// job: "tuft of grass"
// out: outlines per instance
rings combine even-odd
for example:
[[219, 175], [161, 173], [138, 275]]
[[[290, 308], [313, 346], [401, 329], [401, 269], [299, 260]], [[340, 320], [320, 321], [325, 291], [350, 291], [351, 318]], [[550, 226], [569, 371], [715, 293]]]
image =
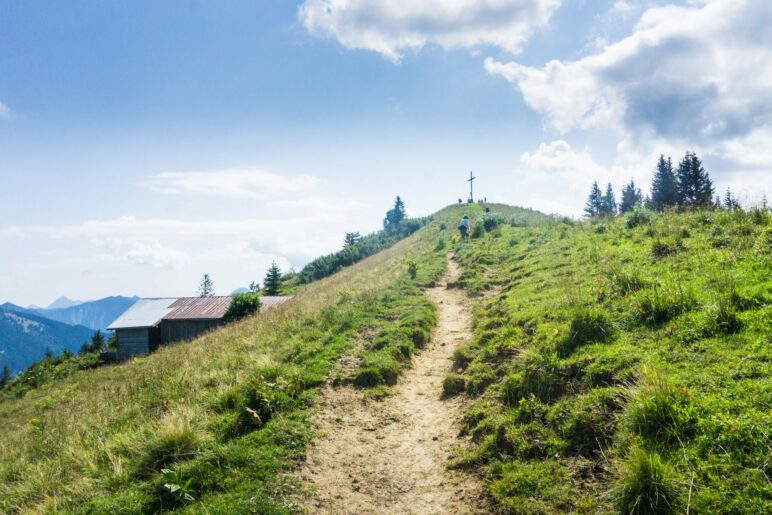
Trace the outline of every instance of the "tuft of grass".
[[665, 239], [657, 238], [652, 242], [651, 249], [651, 253], [653, 257], [658, 258], [666, 257], [675, 254], [684, 247], [680, 239]]
[[179, 413], [163, 416], [153, 427], [143, 443], [141, 452], [142, 456], [138, 471], [142, 476], [157, 472], [175, 462], [192, 458], [197, 452], [204, 440], [201, 434], [191, 423], [188, 417]]
[[682, 495], [674, 469], [655, 452], [647, 451], [637, 447], [633, 447], [619, 468], [617, 481], [613, 492], [617, 507], [620, 512], [630, 514], [663, 514], [679, 512]]
[[696, 416], [690, 395], [686, 389], [678, 386], [662, 371], [643, 366], [638, 376], [636, 382], [628, 387], [626, 395], [626, 404], [622, 418], [622, 425], [634, 434], [651, 443], [671, 443], [688, 439], [692, 435]]
[[465, 388], [465, 378], [459, 374], [451, 373], [444, 378], [442, 383], [443, 397], [451, 397], [464, 392]]
[[520, 400], [533, 396], [543, 401], [549, 401], [553, 400], [563, 393], [565, 386], [565, 378], [564, 369], [556, 353], [549, 354], [528, 350], [523, 353], [516, 365], [516, 372], [508, 376], [502, 386], [504, 401], [511, 406], [517, 405]]
[[696, 304], [696, 299], [691, 290], [685, 288], [680, 284], [666, 283], [664, 284], [657, 284], [640, 292], [636, 300], [636, 310], [638, 319], [642, 322], [649, 325], [658, 325], [673, 319], [681, 314], [693, 309]]
[[559, 341], [557, 345], [557, 352], [561, 357], [565, 357], [572, 353], [575, 349], [583, 345], [598, 342], [603, 342], [609, 340], [612, 336], [614, 332], [614, 328], [608, 316], [604, 310], [598, 307], [579, 307], [574, 309], [571, 318], [567, 337]]

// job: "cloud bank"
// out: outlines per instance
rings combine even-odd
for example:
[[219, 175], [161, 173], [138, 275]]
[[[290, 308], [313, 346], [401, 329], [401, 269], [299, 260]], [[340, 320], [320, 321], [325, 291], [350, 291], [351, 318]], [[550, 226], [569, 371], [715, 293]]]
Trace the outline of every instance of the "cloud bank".
[[406, 51], [417, 51], [432, 43], [447, 49], [495, 46], [513, 54], [518, 53], [535, 29], [546, 24], [555, 10], [560, 6], [561, 0], [307, 0], [298, 8], [299, 21], [314, 35], [334, 39], [347, 48], [375, 51], [396, 62], [400, 60]]
[[553, 60], [540, 67], [528, 67], [515, 62], [501, 62], [488, 57], [484, 65], [488, 73], [500, 76], [513, 83], [520, 91], [526, 104], [543, 115], [548, 127], [564, 134], [578, 128], [611, 127], [637, 138], [647, 137], [674, 138], [712, 148], [720, 155], [751, 163], [768, 162], [769, 153], [757, 143], [772, 136], [772, 24], [772, 3], [767, 0], [714, 0], [685, 6], [670, 5], [646, 10], [629, 36], [581, 59], [567, 61]]

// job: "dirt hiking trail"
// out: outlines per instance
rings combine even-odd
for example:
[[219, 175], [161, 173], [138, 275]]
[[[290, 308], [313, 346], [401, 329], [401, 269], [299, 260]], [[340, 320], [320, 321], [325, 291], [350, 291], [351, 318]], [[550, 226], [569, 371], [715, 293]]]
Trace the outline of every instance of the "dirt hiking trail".
[[329, 384], [321, 394], [314, 417], [318, 437], [309, 450], [306, 462], [299, 472], [300, 479], [314, 490], [306, 506], [310, 513], [339, 514], [464, 514], [485, 513], [481, 483], [477, 478], [461, 471], [448, 470], [446, 466], [450, 451], [467, 443], [457, 436], [462, 412], [460, 399], [441, 400], [442, 380], [451, 369], [453, 352], [471, 336], [471, 304], [461, 290], [447, 288], [447, 283], [460, 275], [460, 267], [449, 258], [449, 271], [437, 286], [426, 293], [437, 305], [438, 322], [430, 342], [414, 358], [412, 368], [403, 373], [392, 395], [381, 401], [364, 399], [362, 393], [349, 386], [333, 388]]

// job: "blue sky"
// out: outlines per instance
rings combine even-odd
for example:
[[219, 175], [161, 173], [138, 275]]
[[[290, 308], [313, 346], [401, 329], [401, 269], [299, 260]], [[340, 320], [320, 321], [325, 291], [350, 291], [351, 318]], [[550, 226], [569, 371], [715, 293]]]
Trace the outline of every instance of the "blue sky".
[[427, 214], [465, 195], [468, 170], [476, 170], [480, 194], [495, 200], [578, 216], [593, 178], [619, 186], [632, 177], [647, 187], [655, 156], [662, 152], [678, 157], [688, 148], [700, 152], [720, 191], [730, 186], [749, 204], [771, 191], [769, 138], [772, 134], [772, 38], [766, 28], [772, 20], [772, 8], [764, 0], [655, 2], [558, 0], [302, 0], [135, 2], [23, 2], [0, 0], [0, 263], [0, 301], [46, 304], [61, 294], [85, 300], [113, 294], [152, 296], [193, 294], [203, 272], [212, 274], [219, 294], [261, 278], [273, 258], [286, 268], [339, 248], [344, 230], [376, 230], [395, 195], [402, 195], [411, 214]]

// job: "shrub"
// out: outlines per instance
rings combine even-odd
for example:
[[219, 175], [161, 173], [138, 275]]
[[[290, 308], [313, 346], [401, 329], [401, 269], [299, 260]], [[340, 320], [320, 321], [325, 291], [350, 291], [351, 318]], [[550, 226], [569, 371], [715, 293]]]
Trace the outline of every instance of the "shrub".
[[415, 279], [417, 275], [418, 266], [416, 262], [413, 260], [408, 260], [406, 264], [407, 264], [407, 267], [408, 273], [411, 279]]
[[485, 231], [490, 232], [496, 227], [505, 223], [504, 217], [500, 213], [494, 212], [487, 213], [483, 216], [482, 223]]
[[760, 233], [755, 242], [753, 248], [755, 252], [761, 254], [768, 253], [772, 252], [772, 227], [769, 227]]
[[626, 227], [631, 229], [643, 224], [647, 224], [653, 219], [653, 213], [642, 206], [638, 203], [633, 210], [626, 214], [625, 219]]
[[442, 384], [443, 392], [443, 397], [450, 397], [464, 392], [465, 386], [465, 380], [463, 376], [454, 373], [450, 373], [443, 380]]
[[435, 247], [435, 251], [439, 252], [440, 251], [444, 250], [446, 247], [446, 243], [444, 238], [440, 238], [438, 241], [436, 246]]
[[661, 459], [659, 454], [633, 447], [619, 469], [619, 475], [615, 491], [616, 503], [620, 512], [628, 514], [653, 514], [676, 513], [680, 499], [680, 493], [675, 473], [672, 467]]
[[440, 223], [439, 228], [440, 231], [443, 231], [447, 229], [447, 227], [446, 223], [442, 222], [444, 223]]
[[567, 356], [580, 346], [591, 343], [598, 342], [602, 342], [607, 340], [613, 335], [613, 327], [604, 310], [597, 307], [581, 307], [575, 309], [572, 316], [567, 337], [557, 343], [557, 348], [558, 354], [562, 357]]
[[257, 378], [249, 382], [237, 392], [231, 394], [230, 402], [235, 403], [239, 411], [238, 415], [231, 428], [231, 433], [240, 434], [261, 428], [268, 423], [276, 412], [294, 407], [303, 388], [298, 373], [281, 366], [274, 366], [263, 369], [257, 373]]
[[639, 295], [636, 308], [639, 320], [646, 324], [653, 325], [662, 324], [691, 309], [695, 305], [696, 301], [692, 292], [685, 290], [681, 287], [655, 285], [653, 288], [643, 290]]
[[730, 238], [722, 227], [716, 225], [712, 227], [708, 238], [713, 248], [724, 248], [729, 246], [731, 242]]
[[476, 224], [471, 234], [471, 238], [478, 238], [482, 237], [485, 232], [484, 227], [480, 224]]
[[259, 293], [249, 292], [234, 295], [231, 303], [224, 317], [226, 321], [234, 321], [259, 312], [261, 308], [262, 304]]
[[628, 386], [626, 394], [626, 404], [622, 418], [622, 425], [647, 441], [654, 443], [663, 442], [667, 443], [682, 440], [691, 435], [695, 418], [689, 394], [685, 389], [679, 387], [664, 373], [644, 367], [639, 374], [636, 383]]

